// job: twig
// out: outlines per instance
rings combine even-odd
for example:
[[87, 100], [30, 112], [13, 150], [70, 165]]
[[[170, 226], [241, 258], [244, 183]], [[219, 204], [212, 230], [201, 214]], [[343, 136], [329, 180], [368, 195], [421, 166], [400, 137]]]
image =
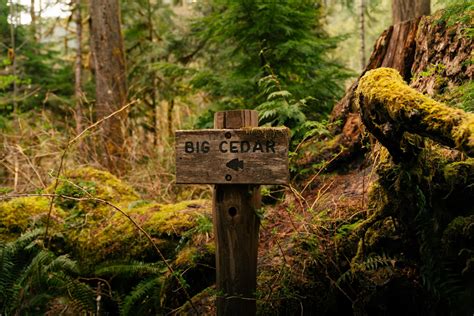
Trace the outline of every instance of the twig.
[[[14, 166], [9, 166], [9, 162], [7, 161], [0, 160], [0, 164], [2, 165], [12, 173], [15, 174], [16, 170], [15, 172]], [[36, 188], [38, 188], [37, 187], [36, 183], [33, 182], [28, 175], [19, 169], [18, 168], [18, 173], [22, 174], [25, 179], [27, 179], [27, 180], [30, 184]]]
[[33, 170], [36, 175], [38, 178], [43, 188], [47, 187], [46, 186], [41, 177], [38, 171], [34, 166], [30, 159], [29, 158], [23, 151], [22, 147], [18, 144], [16, 146], [20, 154], [21, 154], [25, 157], [27, 162]]
[[[67, 142], [65, 147], [61, 156], [60, 162], [53, 190], [53, 193], [55, 193], [58, 186], [60, 174], [61, 174], [65, 158], [70, 146], [89, 130], [97, 126], [106, 120], [121, 112], [137, 101], [135, 100], [125, 105], [121, 108], [96, 122], [85, 129], [81, 133], [71, 140]], [[47, 216], [45, 232], [44, 236], [44, 240], [47, 240], [51, 214], [55, 197], [55, 195], [51, 196], [51, 201], [49, 207], [48, 216]], [[49, 240], [47, 245], [49, 247]]]
[[[50, 222], [51, 215], [54, 203], [55, 195], [51, 195], [51, 201], [50, 201], [48, 213], [46, 221], [46, 225], [45, 229], [44, 238], [45, 242], [47, 240], [46, 248], [49, 248], [49, 243], [48, 234]], [[59, 182], [59, 177], [63, 167], [64, 161], [65, 158], [69, 147], [69, 145], [66, 145], [66, 147], [63, 152], [61, 156], [57, 177], [56, 177], [53, 189], [53, 193], [55, 193], [57, 189]]]
[[88, 278], [84, 277], [80, 277], [77, 279], [81, 280], [90, 281], [95, 281], [102, 282], [107, 285], [109, 292], [109, 297], [113, 297], [112, 290], [112, 288], [109, 282], [106, 280], [102, 278], [96, 277]]
[[321, 197], [322, 196], [331, 188], [332, 184], [334, 184], [335, 180], [333, 180], [330, 184], [325, 187], [327, 185], [323, 185], [323, 187], [319, 190], [318, 191], [317, 196], [313, 202], [310, 208], [310, 210], [313, 210], [314, 207]]
[[299, 191], [290, 184], [287, 186], [293, 194], [300, 205], [301, 208], [304, 213], [304, 206], [302, 201], [304, 201], [307, 207], [309, 206], [306, 200]]
[[318, 177], [321, 172], [327, 168], [327, 166], [331, 163], [345, 151], [341, 150], [340, 152], [324, 164], [314, 176], [308, 181], [304, 187], [301, 192], [302, 195], [304, 192], [313, 181]]
[[69, 147], [71, 145], [80, 138], [88, 131], [94, 128], [99, 125], [106, 120], [110, 118], [123, 111], [129, 107], [133, 104], [139, 101], [135, 100], [133, 101], [128, 103], [118, 110], [112, 113], [96, 122], [85, 129], [83, 131], [70, 141], [68, 143], [67, 147]]

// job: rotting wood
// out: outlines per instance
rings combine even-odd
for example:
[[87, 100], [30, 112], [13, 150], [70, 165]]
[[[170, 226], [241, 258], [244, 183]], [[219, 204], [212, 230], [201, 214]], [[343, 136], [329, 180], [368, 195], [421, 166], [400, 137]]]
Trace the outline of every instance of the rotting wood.
[[420, 21], [416, 38], [416, 51], [413, 65], [411, 67], [411, 72], [414, 76], [410, 85], [419, 91], [426, 94], [433, 96], [447, 89], [450, 89], [463, 83], [472, 80], [474, 76], [474, 64], [472, 61], [474, 42], [474, 38], [465, 35], [466, 30], [461, 24], [448, 25], [444, 22], [437, 22], [441, 13], [437, 13], [434, 17], [425, 17]]
[[[426, 16], [389, 27], [378, 39], [366, 68], [359, 78], [363, 76], [367, 71], [381, 67], [389, 67], [398, 70], [405, 81], [410, 83], [410, 86], [423, 93], [433, 96], [472, 80], [474, 73], [474, 65], [470, 62], [473, 44], [473, 39], [465, 36], [462, 25], [458, 24], [447, 27], [439, 22], [440, 13], [433, 16]], [[345, 95], [334, 107], [330, 117], [330, 122], [334, 123], [331, 128], [334, 139], [329, 146], [311, 156], [306, 156], [296, 162], [302, 168], [306, 168], [328, 157], [332, 157], [337, 154], [338, 158], [333, 160], [328, 169], [346, 161], [353, 161], [369, 147], [363, 145], [363, 140], [367, 134], [363, 132], [365, 128], [359, 117], [359, 109], [356, 104], [355, 91], [360, 80], [357, 80], [347, 91]], [[320, 141], [315, 139], [309, 141], [302, 149]], [[404, 48], [396, 52], [391, 51], [395, 48]]]

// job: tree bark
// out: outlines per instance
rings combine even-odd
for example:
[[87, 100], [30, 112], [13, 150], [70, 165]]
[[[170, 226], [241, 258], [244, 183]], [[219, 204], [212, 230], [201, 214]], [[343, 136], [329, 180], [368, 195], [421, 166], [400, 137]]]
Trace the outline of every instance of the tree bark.
[[[94, 62], [95, 71], [96, 93], [96, 107], [97, 119], [100, 119], [116, 111], [126, 104], [127, 98], [126, 69], [122, 34], [120, 24], [120, 9], [118, 0], [92, 0], [90, 6], [91, 28], [91, 50]], [[102, 127], [102, 135], [103, 139], [99, 159], [101, 163], [109, 168], [109, 170], [119, 173], [123, 169], [124, 161], [124, 130], [127, 113], [124, 111], [103, 122]]]
[[[431, 95], [441, 94], [445, 91], [470, 81], [474, 76], [474, 65], [470, 61], [474, 40], [466, 36], [461, 25], [456, 24], [449, 26], [438, 22], [439, 16], [429, 16], [404, 22], [390, 27], [380, 36], [375, 45], [371, 56], [368, 61], [366, 69], [362, 72], [361, 77], [369, 70], [381, 67], [390, 67], [399, 71], [405, 81], [410, 82], [410, 86], [416, 88], [419, 92]], [[352, 161], [365, 150], [361, 143], [364, 127], [360, 119], [358, 107], [355, 96], [355, 91], [358, 85], [358, 79], [347, 91], [345, 95], [334, 107], [330, 119], [331, 123], [342, 122], [338, 124], [332, 124], [331, 133], [338, 139], [316, 154], [302, 158], [299, 162], [299, 166], [306, 167], [336, 154], [338, 158], [332, 160], [330, 168], [344, 161]], [[307, 147], [319, 140], [309, 141]], [[422, 73], [429, 73], [426, 75], [419, 75]], [[341, 147], [345, 148], [342, 152]]]
[[[418, 28], [419, 20], [417, 19], [395, 25], [390, 27], [384, 31], [375, 44], [374, 49], [365, 69], [361, 74], [361, 78], [367, 71], [380, 67], [390, 67], [398, 70], [402, 75], [405, 80], [410, 80], [412, 75], [411, 70], [414, 59], [416, 48], [416, 36]], [[358, 79], [348, 90], [346, 94], [334, 107], [331, 116], [331, 121], [342, 120], [344, 123], [351, 112], [358, 112], [354, 100], [354, 93], [358, 83]], [[343, 129], [333, 131], [338, 133]]]
[[365, 48], [365, 15], [366, 5], [365, 0], [360, 0], [360, 14], [359, 12], [360, 18], [360, 22], [359, 20], [360, 26], [359, 30], [360, 34], [360, 42], [361, 40], [360, 47], [360, 56], [361, 70], [365, 69], [366, 65]]
[[82, 103], [82, 27], [81, 0], [75, 0], [75, 14], [76, 34], [77, 46], [75, 64], [75, 112], [76, 130], [76, 134], [80, 134], [83, 128], [82, 125], [83, 120]]
[[17, 18], [17, 12], [14, 10], [16, 6], [12, 0], [9, 1], [10, 13], [10, 44], [11, 46], [8, 51], [9, 58], [12, 66], [12, 74], [14, 79], [13, 82], [13, 97], [12, 95], [13, 103], [13, 115], [16, 117], [18, 105], [17, 102], [17, 94], [18, 89], [17, 78], [17, 64], [16, 53], [15, 28], [16, 26], [14, 22]]
[[36, 27], [36, 21], [35, 4], [35, 0], [31, 0], [30, 3], [30, 14], [31, 20], [30, 25], [32, 37], [35, 42], [37, 42], [38, 39], [36, 35], [37, 32]]
[[420, 17], [424, 15], [430, 15], [430, 0], [392, 0], [392, 17], [393, 25], [409, 20]]
[[173, 136], [173, 114], [175, 102], [173, 98], [167, 102], [168, 106], [167, 113], [168, 134], [168, 137], [171, 139]]
[[[426, 94], [433, 96], [447, 89], [457, 86], [474, 78], [474, 63], [470, 62], [472, 55], [474, 44], [474, 38], [466, 36], [463, 28], [456, 24], [452, 25], [447, 25], [444, 23], [436, 23], [436, 16], [433, 18], [423, 18], [419, 24], [419, 29], [416, 36], [416, 50], [413, 64], [411, 70], [413, 77], [412, 81], [409, 85]], [[428, 75], [416, 75], [423, 72]]]
[[[156, 73], [152, 71], [150, 80], [151, 84], [150, 96], [151, 100], [151, 104], [153, 115], [152, 125], [153, 127], [153, 143], [156, 148], [159, 142], [160, 135], [159, 134], [159, 122], [156, 121], [161, 117], [155, 114], [160, 111], [159, 106], [157, 95], [157, 82]], [[147, 0], [147, 13], [148, 35], [148, 40], [150, 43], [150, 45], [153, 45], [154, 39], [154, 29], [153, 16], [152, 5], [151, 0]], [[151, 61], [153, 65], [156, 61], [156, 56], [152, 56]]]

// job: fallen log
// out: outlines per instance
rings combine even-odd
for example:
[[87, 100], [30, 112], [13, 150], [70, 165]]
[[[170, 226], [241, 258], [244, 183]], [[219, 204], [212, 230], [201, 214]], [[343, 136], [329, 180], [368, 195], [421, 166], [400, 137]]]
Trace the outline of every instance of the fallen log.
[[[442, 11], [432, 15], [404, 22], [390, 27], [382, 33], [375, 45], [366, 69], [362, 72], [361, 77], [368, 71], [381, 67], [389, 67], [398, 70], [404, 79], [415, 89], [432, 97], [450, 100], [450, 93], [474, 78], [474, 65], [471, 61], [474, 39], [465, 35], [466, 24], [458, 23], [449, 26], [441, 20]], [[304, 157], [298, 160], [298, 165], [302, 168], [309, 168], [320, 163], [332, 159], [327, 169], [333, 169], [342, 164], [355, 161], [362, 155], [366, 154], [369, 147], [364, 127], [360, 119], [359, 111], [356, 100], [355, 91], [358, 85], [358, 78], [347, 91], [345, 95], [335, 106], [330, 116], [330, 130], [334, 137], [324, 144], [316, 137], [307, 141], [301, 148], [305, 152]], [[315, 148], [312, 152], [308, 148]]]
[[360, 79], [356, 94], [359, 105], [362, 120], [368, 131], [378, 139], [389, 151], [395, 161], [405, 160], [413, 152], [405, 149], [407, 145], [406, 132], [426, 137], [446, 146], [459, 150], [470, 157], [474, 157], [474, 114], [450, 107], [433, 100], [410, 87], [404, 82], [402, 76], [393, 68], [380, 68], [369, 71]]

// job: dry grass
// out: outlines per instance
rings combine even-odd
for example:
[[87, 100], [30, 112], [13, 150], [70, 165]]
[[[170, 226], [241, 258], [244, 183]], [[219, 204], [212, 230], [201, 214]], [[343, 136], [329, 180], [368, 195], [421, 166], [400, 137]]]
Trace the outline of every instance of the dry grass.
[[[10, 192], [19, 193], [38, 192], [52, 183], [57, 175], [61, 158], [67, 148], [61, 172], [85, 166], [91, 166], [99, 169], [106, 170], [99, 162], [94, 144], [98, 138], [97, 123], [89, 125], [87, 131], [80, 135], [76, 135], [73, 126], [60, 120], [44, 110], [42, 113], [33, 113], [21, 115], [9, 122], [7, 127], [0, 132], [0, 139], [2, 143], [0, 150], [0, 192]], [[179, 186], [175, 185], [174, 164], [174, 140], [164, 136], [159, 138], [159, 143], [155, 141], [136, 124], [131, 121], [126, 140], [126, 169], [119, 177], [132, 185], [141, 195], [143, 199], [151, 199], [161, 202], [171, 203], [180, 200], [210, 197], [210, 186]]]

